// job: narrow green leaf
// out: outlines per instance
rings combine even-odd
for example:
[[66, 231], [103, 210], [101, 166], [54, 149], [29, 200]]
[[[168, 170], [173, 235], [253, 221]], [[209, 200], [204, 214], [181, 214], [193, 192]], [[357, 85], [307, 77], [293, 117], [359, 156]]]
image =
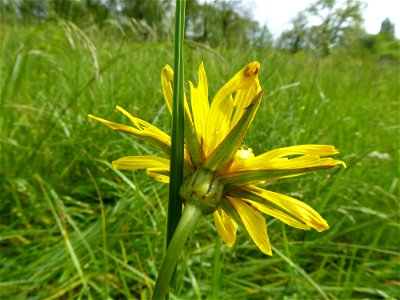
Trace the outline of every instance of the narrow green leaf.
[[176, 0], [175, 29], [174, 80], [174, 88], [172, 108], [172, 125], [171, 148], [171, 163], [170, 168], [171, 180], [169, 190], [168, 218], [167, 223], [167, 246], [169, 245], [180, 218], [182, 209], [182, 201], [179, 195], [180, 187], [183, 181], [184, 142], [184, 94], [183, 85], [184, 81], [183, 50], [185, 10], [186, 2], [185, 0]]
[[301, 175], [318, 170], [326, 169], [330, 167], [317, 167], [313, 168], [305, 168], [289, 170], [259, 170], [245, 171], [241, 171], [230, 173], [225, 174], [217, 178], [226, 184], [234, 186], [237, 186], [251, 184], [259, 182], [271, 180], [275, 180], [286, 177], [298, 176]]
[[221, 288], [221, 275], [223, 267], [223, 258], [221, 258], [221, 238], [217, 232], [216, 237], [214, 257], [213, 270], [212, 282], [211, 299], [218, 299]]
[[320, 294], [321, 298], [326, 300], [330, 298], [326, 295], [326, 294], [322, 288], [318, 283], [314, 281], [312, 277], [307, 274], [305, 270], [295, 263], [289, 258], [276, 248], [272, 246], [273, 251], [285, 262], [292, 268], [295, 270], [313, 286], [319, 294]]
[[229, 133], [226, 137], [221, 143], [211, 154], [204, 163], [204, 167], [213, 171], [215, 171], [221, 168], [227, 163], [232, 160], [241, 143], [250, 124], [257, 110], [260, 103], [262, 97], [263, 91], [256, 95], [237, 124]]
[[[88, 286], [87, 279], [85, 276], [84, 272], [74, 248], [69, 238], [68, 234], [67, 227], [64, 221], [59, 215], [53, 202], [63, 203], [62, 202], [58, 195], [54, 190], [47, 187], [40, 176], [40, 175], [36, 174], [35, 176], [37, 181], [38, 181], [39, 185], [44, 197], [47, 202], [61, 234], [64, 240], [65, 245], [67, 253], [69, 254], [73, 264], [74, 265], [83, 285], [83, 289], [87, 290]], [[66, 215], [66, 212], [61, 204], [58, 207], [62, 215]], [[50, 194], [49, 197], [48, 190]], [[54, 199], [52, 201], [51, 197]]]

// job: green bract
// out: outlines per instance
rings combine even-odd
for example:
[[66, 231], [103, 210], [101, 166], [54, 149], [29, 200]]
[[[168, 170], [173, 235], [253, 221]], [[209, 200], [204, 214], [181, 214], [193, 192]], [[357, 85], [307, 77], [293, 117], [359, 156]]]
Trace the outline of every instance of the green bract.
[[215, 178], [212, 171], [205, 169], [198, 169], [195, 173], [186, 179], [183, 184], [180, 191], [180, 196], [188, 203], [198, 207], [202, 212], [205, 215], [213, 213], [219, 206], [223, 196], [223, 192], [224, 186], [221, 181]]

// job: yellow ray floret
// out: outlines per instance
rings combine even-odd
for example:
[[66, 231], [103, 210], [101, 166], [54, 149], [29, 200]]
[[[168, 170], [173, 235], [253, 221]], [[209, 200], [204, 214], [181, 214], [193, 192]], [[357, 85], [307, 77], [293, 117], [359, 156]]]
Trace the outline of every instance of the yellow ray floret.
[[[207, 118], [206, 127], [205, 131], [207, 134], [204, 139], [205, 154], [210, 154], [228, 134], [230, 129], [232, 129], [243, 114], [248, 105], [261, 90], [259, 83], [258, 76], [260, 68], [260, 64], [257, 62], [252, 62], [242, 69], [217, 92], [211, 103]], [[236, 106], [236, 110], [232, 119], [233, 106]], [[236, 93], [235, 98], [232, 95]]]
[[165, 153], [169, 155], [170, 154], [171, 140], [170, 136], [166, 134], [162, 131], [156, 127], [138, 118], [134, 117], [117, 105], [117, 109], [125, 114], [131, 121], [135, 127], [133, 127], [117, 123], [111, 122], [107, 120], [91, 115], [89, 115], [89, 118], [98, 121], [111, 128], [118, 131], [130, 134], [151, 144], [155, 146], [161, 150]]
[[116, 160], [112, 162], [112, 167], [117, 169], [126, 170], [146, 169], [149, 168], [161, 168], [169, 170], [170, 165], [170, 161], [171, 160], [155, 156], [126, 156], [128, 157], [123, 157]]
[[[338, 150], [332, 146], [324, 145], [301, 145], [289, 147], [281, 148], [269, 151], [257, 156], [248, 157], [247, 159], [238, 159], [233, 162], [230, 168], [231, 172], [246, 170], [246, 171], [253, 170], [281, 170], [290, 169], [313, 168], [327, 168], [339, 165], [346, 166], [342, 161], [329, 158], [322, 158], [319, 156], [333, 155], [338, 153]], [[298, 156], [293, 158], [289, 158], [286, 156]]]
[[239, 215], [244, 225], [246, 230], [249, 234], [251, 238], [258, 247], [263, 253], [268, 255], [272, 255], [271, 245], [270, 244], [265, 220], [263, 216], [255, 209], [240, 199], [232, 197], [227, 197], [229, 201], [233, 206]]
[[192, 112], [195, 128], [198, 138], [199, 142], [201, 143], [206, 135], [206, 126], [207, 118], [209, 111], [208, 92], [208, 88], [206, 75], [203, 63], [201, 63], [198, 72], [199, 82], [197, 87], [194, 86], [192, 82], [189, 82], [190, 86], [191, 104]]
[[310, 230], [310, 227], [299, 221], [287, 214], [279, 210], [265, 204], [264, 204], [246, 199], [242, 200], [245, 201], [262, 212], [275, 218], [280, 220], [285, 223], [295, 228], [306, 230]]
[[[174, 73], [170, 66], [168, 65], [167, 65], [162, 69], [161, 74], [161, 81], [162, 89], [165, 101], [170, 113], [172, 113], [173, 88], [173, 83]], [[184, 106], [186, 114], [186, 116], [189, 120], [191, 124], [193, 122], [192, 121], [190, 113], [189, 106], [187, 102], [186, 96], [184, 93]]]
[[220, 210], [216, 210], [213, 214], [215, 224], [218, 231], [220, 235], [228, 247], [232, 247], [235, 243], [236, 238], [237, 226], [236, 222], [231, 218], [229, 216], [223, 209], [218, 209]]
[[170, 180], [169, 173], [169, 167], [167, 168], [150, 168], [146, 169], [146, 174], [151, 177], [152, 177], [158, 181], [162, 182], [163, 183], [169, 184]]
[[127, 157], [123, 157], [116, 160], [112, 162], [112, 167], [116, 169], [127, 170], [146, 169], [146, 173], [151, 177], [155, 178], [155, 179], [164, 183], [169, 183], [170, 160], [163, 158], [155, 156], [129, 156]]
[[242, 187], [242, 190], [249, 192], [251, 194], [258, 196], [288, 212], [294, 216], [308, 226], [317, 230], [318, 231], [323, 231], [329, 229], [329, 225], [316, 211], [306, 204], [294, 198], [278, 193], [273, 192], [250, 185], [248, 186]]

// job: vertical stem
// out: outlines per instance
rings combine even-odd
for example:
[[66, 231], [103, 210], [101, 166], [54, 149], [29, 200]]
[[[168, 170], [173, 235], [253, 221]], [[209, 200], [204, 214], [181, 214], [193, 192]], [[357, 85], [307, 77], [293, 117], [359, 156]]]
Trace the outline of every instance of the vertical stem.
[[152, 298], [154, 300], [158, 300], [165, 299], [168, 292], [170, 282], [176, 266], [178, 259], [187, 239], [195, 226], [197, 222], [202, 215], [200, 209], [192, 205], [188, 204], [185, 207], [181, 218], [169, 245], [155, 286], [154, 292]]
[[183, 66], [183, 50], [184, 30], [185, 10], [186, 0], [176, 0], [175, 31], [175, 45], [174, 74], [174, 88], [172, 108], [172, 135], [171, 146], [170, 181], [168, 210], [167, 233], [167, 248], [171, 240], [180, 218], [182, 209], [182, 202], [179, 195], [179, 191], [183, 180], [184, 139], [184, 108], [183, 75], [184, 71]]

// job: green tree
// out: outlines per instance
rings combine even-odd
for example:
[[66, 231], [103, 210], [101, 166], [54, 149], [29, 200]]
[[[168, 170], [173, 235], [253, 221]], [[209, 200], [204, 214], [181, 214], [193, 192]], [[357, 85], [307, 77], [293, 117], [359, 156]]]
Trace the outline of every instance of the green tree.
[[344, 3], [336, 0], [320, 0], [310, 5], [306, 10], [310, 18], [315, 18], [319, 19], [319, 24], [312, 27], [313, 29], [310, 36], [311, 43], [320, 50], [323, 55], [329, 55], [331, 47], [345, 42], [347, 37], [354, 31], [358, 31], [362, 23], [362, 15], [363, 3], [359, 1], [346, 0]]
[[6, 20], [10, 20], [10, 14], [20, 21], [25, 22], [31, 22], [37, 19], [45, 19], [48, 14], [48, 1], [44, 0], [31, 1], [29, 0], [17, 0], [13, 1], [1, 0], [1, 6], [2, 20], [6, 16]]
[[248, 45], [253, 45], [267, 39], [267, 31], [262, 32], [258, 23], [251, 18], [250, 13], [241, 3], [230, 1], [214, 1], [210, 3], [201, 3], [196, 0], [188, 0], [187, 5], [185, 36], [190, 39], [210, 44], [213, 47], [230, 47]]
[[209, 7], [207, 3], [201, 4], [196, 0], [187, 0], [186, 5], [185, 28], [185, 38], [190, 38], [195, 40], [204, 42], [208, 40], [208, 21], [210, 17], [209, 14]]
[[281, 35], [279, 45], [284, 48], [288, 49], [292, 52], [296, 52], [302, 49], [318, 49], [322, 55], [328, 55], [331, 51], [332, 47], [340, 45], [347, 45], [352, 38], [361, 32], [363, 3], [359, 1], [346, 0], [345, 2], [334, 0], [318, 0], [310, 5], [308, 8], [300, 12], [296, 18], [292, 22], [292, 29], [286, 31]]
[[162, 36], [170, 30], [164, 26], [164, 21], [172, 7], [172, 0], [159, 0], [155, 1], [151, 0], [124, 0], [117, 2], [118, 11], [123, 15], [129, 18], [133, 18], [140, 21], [145, 22], [149, 26], [155, 31], [157, 36]]
[[257, 32], [252, 43], [255, 46], [260, 49], [262, 49], [271, 48], [273, 43], [273, 37], [271, 33], [266, 25], [263, 25]]
[[395, 39], [395, 25], [391, 22], [389, 18], [385, 18], [382, 22], [379, 34], [382, 35], [383, 35], [390, 39]]
[[307, 47], [306, 46], [307, 30], [308, 20], [305, 12], [299, 12], [297, 16], [291, 21], [292, 28], [283, 32], [282, 33], [278, 41], [278, 47], [283, 48], [288, 50], [292, 53], [295, 53]]

